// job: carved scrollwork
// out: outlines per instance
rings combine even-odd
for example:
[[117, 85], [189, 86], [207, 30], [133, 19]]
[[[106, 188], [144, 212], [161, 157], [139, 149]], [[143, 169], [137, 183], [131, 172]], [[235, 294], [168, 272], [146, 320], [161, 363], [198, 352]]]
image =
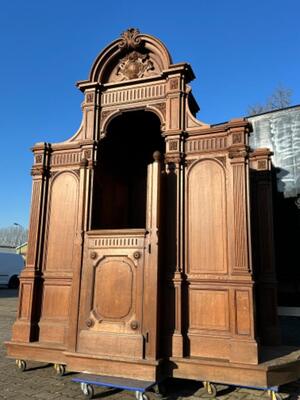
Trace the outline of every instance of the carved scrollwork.
[[153, 70], [154, 66], [148, 55], [136, 51], [132, 51], [132, 52], [128, 54], [123, 58], [120, 61], [116, 75], [122, 80], [127, 80], [140, 78], [144, 76], [147, 72]]
[[86, 149], [88, 150], [84, 150], [84, 158], [89, 159], [91, 159], [92, 152], [91, 149]]
[[165, 102], [161, 102], [163, 103], [151, 104], [151, 107], [155, 108], [159, 111], [160, 111], [164, 118], [166, 118], [166, 104]]
[[169, 150], [172, 151], [178, 151], [178, 144], [179, 144], [177, 140], [171, 140], [169, 143]]
[[233, 144], [237, 144], [242, 142], [242, 134], [240, 133], [234, 133], [232, 136], [232, 142]]
[[110, 115], [115, 111], [113, 110], [102, 110], [101, 113], [101, 123]]
[[42, 163], [43, 157], [43, 155], [41, 154], [38, 155], [37, 156], [36, 154], [35, 161], [37, 164]]
[[244, 158], [248, 156], [247, 148], [241, 148], [233, 149], [233, 148], [229, 150], [229, 158], [233, 159], [236, 158]]
[[266, 170], [268, 169], [268, 165], [267, 160], [258, 160], [257, 165], [257, 169], [260, 170]]
[[119, 46], [120, 49], [135, 49], [139, 48], [142, 44], [142, 40], [140, 36], [139, 38], [140, 33], [139, 29], [135, 28], [129, 28], [121, 34], [121, 40], [118, 46]]
[[197, 160], [195, 159], [187, 159], [186, 158], [185, 163], [186, 168], [188, 168]]
[[34, 166], [31, 170], [31, 175], [34, 176], [38, 176], [40, 175], [45, 176], [49, 174], [49, 170], [46, 167], [42, 166]]
[[217, 160], [221, 162], [225, 167], [226, 165], [226, 157], [224, 156], [219, 156], [221, 157], [216, 157]]
[[182, 158], [180, 153], [175, 153], [173, 154], [166, 154], [165, 157], [165, 163], [168, 164], [180, 164], [182, 162]]
[[87, 93], [86, 96], [86, 102], [88, 103], [92, 103], [94, 100], [94, 93]]
[[170, 88], [171, 90], [175, 90], [178, 89], [178, 79], [176, 78], [174, 78], [170, 80]]

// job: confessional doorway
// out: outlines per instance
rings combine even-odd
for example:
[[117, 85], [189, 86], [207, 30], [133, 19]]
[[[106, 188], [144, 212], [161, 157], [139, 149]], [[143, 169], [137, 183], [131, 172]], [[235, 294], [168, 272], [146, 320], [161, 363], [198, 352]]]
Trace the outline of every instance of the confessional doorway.
[[82, 277], [82, 286], [80, 300], [78, 343], [78, 352], [111, 357], [122, 357], [134, 359], [156, 358], [157, 348], [157, 312], [158, 274], [160, 255], [158, 239], [161, 202], [161, 169], [157, 154], [164, 154], [164, 141], [160, 131], [160, 121], [155, 114], [143, 111], [134, 111], [121, 114], [113, 119], [108, 126], [106, 137], [99, 142], [98, 158], [94, 181], [91, 228], [87, 235]]

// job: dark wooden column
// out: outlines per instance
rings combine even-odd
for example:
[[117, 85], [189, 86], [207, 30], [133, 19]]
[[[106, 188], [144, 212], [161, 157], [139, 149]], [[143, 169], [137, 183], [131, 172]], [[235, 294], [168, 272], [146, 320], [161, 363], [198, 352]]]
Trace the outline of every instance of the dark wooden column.
[[271, 172], [271, 162], [270, 158], [272, 154], [268, 149], [259, 149], [250, 154], [250, 170], [252, 221], [253, 264], [255, 268], [254, 274], [256, 282], [256, 293], [258, 334], [263, 345], [278, 345], [280, 342], [279, 324], [277, 312], [277, 284], [275, 267], [273, 227], [272, 177]]

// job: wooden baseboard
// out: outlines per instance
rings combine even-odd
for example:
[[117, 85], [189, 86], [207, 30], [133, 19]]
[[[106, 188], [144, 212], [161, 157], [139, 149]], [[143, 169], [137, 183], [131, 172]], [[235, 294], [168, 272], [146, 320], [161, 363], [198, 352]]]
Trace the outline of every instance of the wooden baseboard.
[[162, 370], [160, 361], [152, 360], [139, 360], [113, 359], [110, 357], [101, 357], [77, 353], [65, 352], [65, 354], [68, 370], [72, 371], [81, 372], [119, 377], [132, 378], [143, 380], [154, 380], [161, 379], [162, 375]]
[[53, 344], [36, 342], [25, 343], [19, 342], [21, 343], [9, 341], [5, 343], [7, 350], [7, 356], [11, 358], [27, 360], [50, 363], [66, 364], [66, 359], [64, 353], [65, 348], [57, 344]]

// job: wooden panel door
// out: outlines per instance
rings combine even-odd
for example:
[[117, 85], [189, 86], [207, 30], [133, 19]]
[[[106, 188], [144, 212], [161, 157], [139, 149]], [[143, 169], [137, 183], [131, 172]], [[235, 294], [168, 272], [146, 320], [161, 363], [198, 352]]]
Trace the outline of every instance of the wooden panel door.
[[157, 310], [158, 246], [160, 190], [160, 166], [158, 161], [148, 165], [146, 221], [146, 229], [123, 229], [97, 230], [87, 232], [81, 286], [77, 351], [81, 353], [107, 357], [136, 359], [155, 358], [156, 352]]

